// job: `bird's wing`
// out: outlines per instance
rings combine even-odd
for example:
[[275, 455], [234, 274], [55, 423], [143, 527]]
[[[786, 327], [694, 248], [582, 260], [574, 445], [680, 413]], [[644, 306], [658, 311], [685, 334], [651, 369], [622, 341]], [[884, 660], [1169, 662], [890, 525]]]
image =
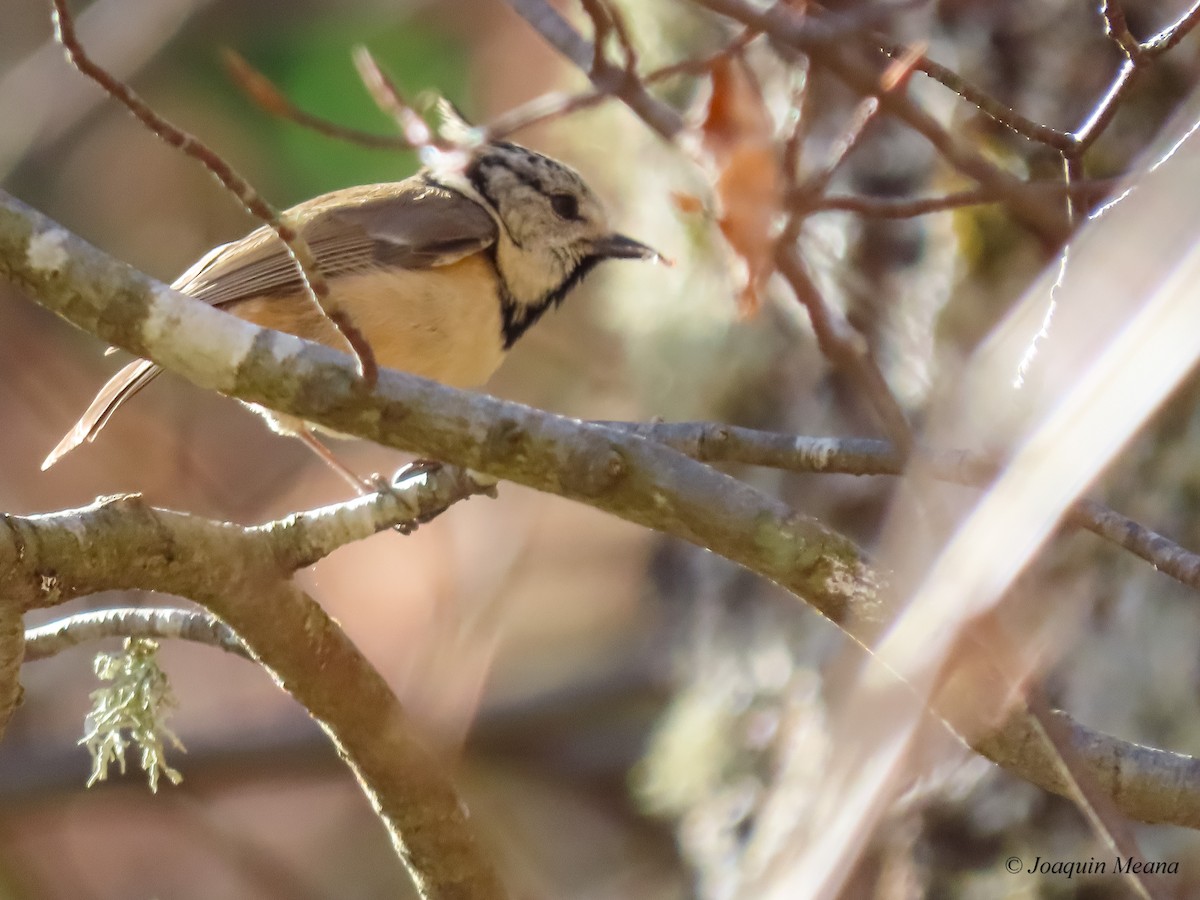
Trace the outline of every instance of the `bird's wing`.
[[[418, 269], [451, 264], [496, 242], [498, 226], [486, 210], [467, 196], [417, 177], [396, 184], [363, 186], [316, 198], [292, 210], [289, 216], [306, 222], [301, 231], [326, 279], [382, 266]], [[173, 288], [217, 306], [230, 307], [253, 297], [287, 296], [303, 290], [303, 281], [289, 251], [273, 230], [263, 226], [242, 239], [211, 250], [174, 282]], [[124, 367], [104, 385], [82, 416], [41, 465], [44, 470], [82, 442], [92, 440], [118, 408], [157, 376], [160, 367], [141, 359]]]
[[[313, 199], [292, 211], [292, 217], [307, 220], [301, 231], [326, 279], [382, 266], [418, 269], [449, 264], [488, 247], [496, 240], [497, 227], [491, 216], [475, 201], [418, 177], [397, 184], [364, 186]], [[264, 226], [239, 241], [215, 249], [180, 277], [173, 286], [183, 292], [218, 306], [228, 306], [252, 297], [294, 294], [304, 289], [302, 278], [285, 245], [272, 230]]]

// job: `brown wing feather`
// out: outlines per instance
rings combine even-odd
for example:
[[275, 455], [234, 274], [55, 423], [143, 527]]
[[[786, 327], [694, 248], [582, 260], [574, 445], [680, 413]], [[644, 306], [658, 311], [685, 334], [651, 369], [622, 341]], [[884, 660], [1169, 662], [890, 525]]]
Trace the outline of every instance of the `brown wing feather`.
[[[498, 228], [490, 215], [472, 199], [416, 176], [400, 183], [352, 188], [317, 197], [287, 212], [289, 218], [307, 223], [300, 229], [327, 280], [381, 266], [419, 269], [453, 263], [494, 243]], [[235, 313], [238, 302], [254, 298], [295, 295], [304, 285], [292, 257], [274, 232], [263, 226], [236, 242], [219, 246], [202, 257], [173, 283], [172, 288]], [[152, 381], [162, 370], [147, 360], [137, 360], [125, 366], [104, 385], [82, 416], [41, 464], [44, 471], [81, 443], [93, 440], [120, 406]]]
[[[307, 223], [300, 229], [327, 280], [383, 265], [417, 269], [453, 263], [494, 243], [498, 229], [493, 219], [480, 205], [461, 194], [417, 178], [394, 184], [362, 186], [315, 198], [291, 210], [287, 216]], [[225, 308], [250, 297], [294, 294], [305, 289], [296, 264], [276, 234], [265, 225], [238, 241], [220, 248], [183, 275], [173, 287], [199, 299]]]
[[124, 367], [104, 385], [80, 418], [43, 461], [41, 469], [46, 470], [67, 453], [84, 442], [93, 440], [119, 406], [152, 381], [162, 370], [148, 360], [136, 360]]

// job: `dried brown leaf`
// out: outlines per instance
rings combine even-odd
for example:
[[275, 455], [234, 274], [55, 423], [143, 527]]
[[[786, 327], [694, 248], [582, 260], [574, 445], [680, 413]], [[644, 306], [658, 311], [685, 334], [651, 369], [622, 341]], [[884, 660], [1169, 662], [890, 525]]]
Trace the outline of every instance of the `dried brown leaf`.
[[753, 314], [760, 305], [762, 291], [774, 270], [774, 227], [782, 209], [784, 185], [775, 138], [775, 126], [758, 86], [742, 58], [734, 56], [716, 61], [712, 70], [712, 94], [700, 130], [701, 142], [715, 172], [714, 191], [718, 205], [716, 221], [726, 242], [746, 267], [746, 281], [737, 301], [742, 314]]

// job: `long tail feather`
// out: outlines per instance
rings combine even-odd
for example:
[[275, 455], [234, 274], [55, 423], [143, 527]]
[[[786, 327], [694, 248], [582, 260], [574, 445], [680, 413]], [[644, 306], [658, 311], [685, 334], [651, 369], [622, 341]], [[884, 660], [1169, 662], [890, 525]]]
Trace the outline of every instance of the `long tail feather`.
[[43, 471], [56, 463], [60, 458], [85, 441], [91, 442], [120, 406], [148, 384], [162, 371], [159, 367], [147, 360], [137, 360], [124, 367], [103, 386], [81, 417], [40, 465]]

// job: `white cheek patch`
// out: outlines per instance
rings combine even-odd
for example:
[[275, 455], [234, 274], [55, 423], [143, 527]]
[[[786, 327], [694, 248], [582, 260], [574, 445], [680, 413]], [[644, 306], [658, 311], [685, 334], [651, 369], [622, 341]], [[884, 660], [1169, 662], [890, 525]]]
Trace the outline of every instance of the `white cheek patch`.
[[34, 235], [29, 241], [27, 252], [27, 261], [30, 267], [37, 271], [56, 272], [64, 268], [68, 260], [68, 254], [64, 246], [68, 238], [68, 233], [62, 229], [55, 228]]

